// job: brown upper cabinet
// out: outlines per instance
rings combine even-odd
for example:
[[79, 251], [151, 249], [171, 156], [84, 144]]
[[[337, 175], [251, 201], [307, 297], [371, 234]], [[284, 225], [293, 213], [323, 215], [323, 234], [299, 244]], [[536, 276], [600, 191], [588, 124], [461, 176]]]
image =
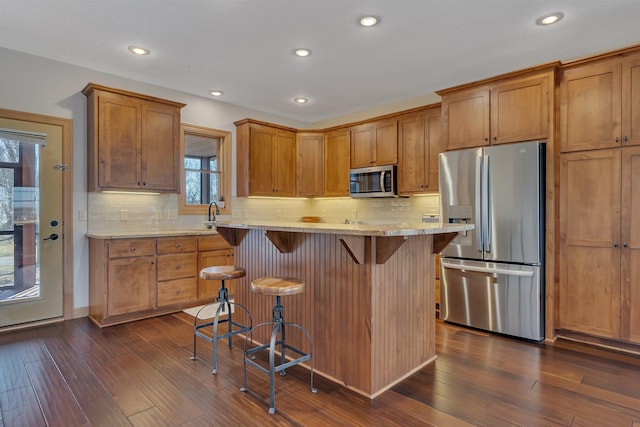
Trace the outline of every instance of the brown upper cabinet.
[[433, 192], [438, 191], [438, 154], [444, 150], [442, 131], [441, 111], [440, 106], [436, 106], [398, 117], [398, 193], [403, 194]]
[[87, 96], [88, 160], [88, 191], [109, 190], [179, 192], [180, 150], [180, 110], [185, 104], [165, 100], [97, 85], [90, 83], [81, 91]]
[[272, 196], [291, 197], [296, 195], [296, 136], [295, 129], [283, 128], [245, 119], [235, 123], [237, 131], [237, 196]]
[[303, 132], [296, 135], [296, 155], [297, 174], [296, 178], [297, 188], [297, 195], [303, 197], [323, 196], [324, 176], [323, 166], [324, 164], [324, 133]]
[[350, 149], [350, 131], [347, 127], [342, 129], [336, 129], [325, 133], [324, 158], [324, 196], [349, 196], [349, 190]]
[[396, 164], [398, 160], [397, 149], [398, 139], [397, 126], [397, 122], [396, 118], [391, 118], [361, 124], [351, 128], [351, 168], [369, 167], [379, 165]]
[[582, 62], [566, 68], [562, 74], [560, 95], [561, 151], [565, 152], [616, 147], [640, 144], [640, 54], [625, 56], [618, 56], [598, 61]]
[[475, 147], [532, 140], [548, 139], [551, 126], [553, 104], [555, 65], [540, 70], [523, 72], [513, 76], [505, 76], [489, 81], [444, 90], [438, 92], [442, 97], [442, 112], [444, 123], [443, 127], [447, 150]]

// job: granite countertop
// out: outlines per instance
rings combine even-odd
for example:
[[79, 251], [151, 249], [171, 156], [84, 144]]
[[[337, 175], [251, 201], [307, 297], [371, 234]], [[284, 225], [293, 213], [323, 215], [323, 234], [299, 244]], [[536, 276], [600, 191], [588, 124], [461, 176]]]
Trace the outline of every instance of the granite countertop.
[[86, 234], [87, 237], [97, 239], [114, 239], [137, 238], [173, 237], [188, 236], [215, 235], [219, 233], [214, 229], [206, 229], [184, 229], [168, 230], [136, 231], [117, 231], [95, 232], [90, 232]]
[[359, 224], [321, 223], [291, 222], [248, 221], [218, 221], [215, 226], [222, 228], [247, 229], [258, 229], [272, 231], [311, 233], [338, 234], [372, 236], [407, 236], [427, 234], [437, 234], [457, 232], [475, 229], [475, 225], [471, 224], [415, 223]]

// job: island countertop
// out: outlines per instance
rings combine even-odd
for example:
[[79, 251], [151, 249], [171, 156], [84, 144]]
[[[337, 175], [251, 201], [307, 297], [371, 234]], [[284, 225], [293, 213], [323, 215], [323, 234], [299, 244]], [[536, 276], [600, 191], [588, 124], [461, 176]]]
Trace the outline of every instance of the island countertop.
[[218, 221], [215, 226], [220, 228], [251, 229], [274, 231], [325, 234], [332, 234], [366, 236], [377, 236], [381, 237], [427, 235], [450, 233], [455, 233], [474, 229], [474, 224], [418, 223], [397, 223], [375, 224], [351, 224], [329, 223], [290, 222], [274, 221]]

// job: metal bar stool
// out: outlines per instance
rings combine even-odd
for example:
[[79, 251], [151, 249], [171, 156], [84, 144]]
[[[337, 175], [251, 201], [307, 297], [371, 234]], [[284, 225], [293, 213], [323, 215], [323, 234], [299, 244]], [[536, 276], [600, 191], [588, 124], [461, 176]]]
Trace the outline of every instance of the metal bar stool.
[[[252, 318], [250, 313], [246, 307], [238, 303], [230, 301], [228, 297], [228, 290], [225, 286], [225, 280], [235, 279], [243, 277], [246, 275], [245, 269], [237, 266], [212, 266], [204, 268], [200, 271], [200, 278], [208, 280], [221, 280], [221, 286], [218, 291], [218, 296], [213, 302], [202, 307], [197, 313], [194, 320], [194, 331], [193, 354], [190, 360], [196, 360], [196, 339], [198, 336], [212, 343], [213, 345], [213, 365], [212, 374], [217, 375], [218, 371], [218, 361], [217, 340], [228, 338], [228, 347], [232, 348], [232, 337], [238, 334], [250, 332], [252, 327]], [[206, 308], [217, 303], [218, 305], [213, 320], [209, 322], [198, 324], [199, 313]], [[244, 325], [233, 321], [232, 313], [233, 315], [232, 305], [241, 308], [246, 314], [249, 321], [249, 325]], [[224, 323], [228, 323], [228, 331], [221, 334], [218, 333], [219, 325]], [[202, 328], [213, 327], [211, 337], [200, 331]], [[219, 320], [220, 313], [229, 313], [226, 319]]]
[[[247, 363], [268, 374], [270, 383], [270, 401], [269, 414], [275, 414], [275, 373], [279, 372], [282, 377], [286, 374], [285, 369], [306, 361], [310, 361], [310, 386], [312, 394], [317, 392], [313, 385], [313, 362], [312, 357], [313, 349], [311, 337], [307, 330], [300, 325], [284, 321], [284, 308], [281, 304], [281, 296], [298, 294], [304, 291], [305, 285], [303, 281], [293, 278], [264, 277], [252, 281], [251, 286], [252, 292], [259, 294], [276, 296], [276, 303], [272, 310], [273, 316], [271, 321], [258, 324], [251, 331], [249, 336], [245, 336], [245, 345], [243, 369], [243, 385], [240, 390], [246, 393], [246, 369]], [[286, 343], [285, 327], [293, 327], [302, 331], [308, 340], [310, 351], [306, 353]], [[247, 349], [247, 341], [256, 329], [269, 325], [273, 326], [269, 344]], [[254, 360], [254, 354], [265, 349], [269, 349], [269, 365], [267, 369]], [[287, 362], [285, 353], [288, 348], [299, 357]], [[275, 356], [276, 347], [280, 348], [280, 363], [276, 365]]]

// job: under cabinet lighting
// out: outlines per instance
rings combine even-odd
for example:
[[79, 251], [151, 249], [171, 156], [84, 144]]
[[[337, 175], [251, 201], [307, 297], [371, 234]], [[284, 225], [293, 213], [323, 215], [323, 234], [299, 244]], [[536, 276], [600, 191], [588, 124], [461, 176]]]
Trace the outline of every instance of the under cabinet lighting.
[[148, 55], [150, 54], [150, 50], [143, 47], [137, 46], [133, 46], [133, 45], [128, 47], [128, 50], [134, 54], [139, 56]]
[[158, 192], [138, 191], [125, 191], [107, 190], [103, 190], [105, 191], [101, 191], [101, 193], [106, 194], [114, 194], [133, 195], [160, 195], [160, 193]]
[[562, 12], [554, 12], [556, 13], [549, 14], [541, 17], [536, 20], [536, 24], [542, 26], [550, 25], [555, 23], [562, 19], [564, 15]]

